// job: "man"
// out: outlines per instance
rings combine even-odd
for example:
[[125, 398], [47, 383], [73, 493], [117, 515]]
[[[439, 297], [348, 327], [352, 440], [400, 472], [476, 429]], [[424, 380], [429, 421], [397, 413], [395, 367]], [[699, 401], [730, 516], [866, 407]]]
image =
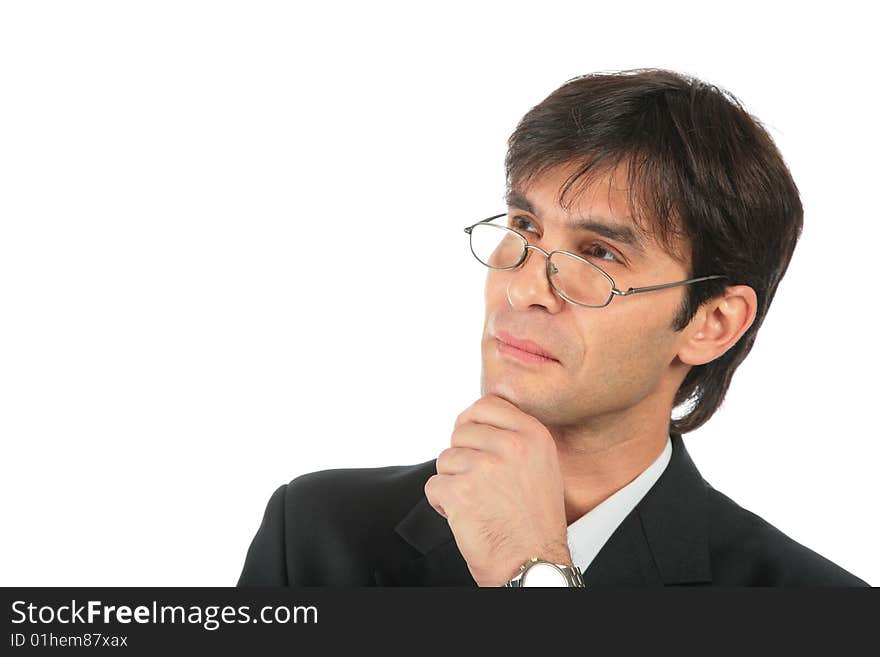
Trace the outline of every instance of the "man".
[[790, 538], [707, 484], [689, 457], [681, 436], [705, 423], [722, 402], [734, 372], [750, 350], [801, 233], [803, 212], [795, 183], [769, 135], [729, 93], [695, 79], [660, 69], [584, 76], [569, 81], [526, 114], [510, 138], [507, 156], [507, 212], [466, 227], [471, 252], [487, 267], [480, 398], [455, 419], [450, 446], [435, 459], [411, 466], [329, 470], [303, 475], [275, 490], [247, 556], [238, 585], [315, 585], [610, 586], [677, 585], [863, 586], [867, 583]]

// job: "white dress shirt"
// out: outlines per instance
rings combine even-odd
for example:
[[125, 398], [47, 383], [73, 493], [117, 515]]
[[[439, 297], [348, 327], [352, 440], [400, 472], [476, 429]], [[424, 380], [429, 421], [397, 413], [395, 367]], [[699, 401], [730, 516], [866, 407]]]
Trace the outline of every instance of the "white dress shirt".
[[665, 448], [653, 463], [628, 484], [614, 493], [588, 512], [573, 522], [567, 529], [567, 538], [573, 564], [585, 572], [593, 559], [623, 520], [638, 503], [662, 474], [670, 461], [672, 450], [671, 438], [668, 437]]

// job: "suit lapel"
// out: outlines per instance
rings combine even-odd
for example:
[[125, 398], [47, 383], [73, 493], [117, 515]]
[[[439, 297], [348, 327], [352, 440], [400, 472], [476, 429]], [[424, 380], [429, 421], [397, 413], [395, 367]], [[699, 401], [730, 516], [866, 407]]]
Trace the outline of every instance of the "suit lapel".
[[708, 485], [703, 479], [686, 450], [680, 434], [671, 434], [673, 452], [668, 467], [636, 508], [646, 542], [649, 547], [660, 576], [665, 585], [711, 583], [711, 575], [708, 531]]
[[707, 486], [685, 448], [681, 434], [671, 434], [672, 452], [669, 464], [656, 482], [618, 527], [593, 560], [583, 575], [587, 586], [660, 586], [707, 583], [711, 582], [708, 540]]
[[377, 575], [377, 578], [390, 579], [390, 583], [407, 586], [477, 586], [471, 575], [466, 562], [459, 551], [448, 523], [429, 503], [426, 497], [422, 497], [403, 519], [396, 525], [395, 531], [408, 542], [422, 553], [414, 560], [396, 564], [392, 573]]
[[[584, 574], [586, 587], [655, 586], [711, 582], [708, 546], [707, 486], [686, 450], [680, 434], [671, 434], [673, 452], [669, 464], [655, 484], [621, 523], [592, 561]], [[395, 528], [396, 532], [421, 554], [413, 560], [396, 563], [391, 571], [375, 573], [376, 583], [409, 586], [476, 586], [465, 561], [459, 551], [447, 521], [432, 508], [425, 497], [421, 497]]]
[[641, 526], [637, 510], [633, 509], [615, 530], [591, 562], [583, 575], [585, 587], [627, 587], [662, 586], [663, 582], [660, 576]]

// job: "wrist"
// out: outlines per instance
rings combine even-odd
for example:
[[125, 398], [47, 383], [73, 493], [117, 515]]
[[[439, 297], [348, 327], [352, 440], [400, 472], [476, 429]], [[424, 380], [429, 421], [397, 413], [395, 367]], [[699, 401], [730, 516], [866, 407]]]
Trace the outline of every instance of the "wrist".
[[573, 562], [568, 545], [555, 543], [534, 550], [529, 554], [522, 557], [517, 563], [513, 571], [505, 581], [500, 584], [502, 586], [521, 573], [522, 567], [535, 557], [548, 562], [562, 566], [573, 567]]
[[520, 571], [502, 586], [516, 588], [529, 587], [585, 587], [582, 573], [577, 566], [565, 564], [535, 556], [530, 559], [520, 566]]
[[572, 567], [573, 562], [568, 544], [563, 545], [555, 544], [547, 547], [540, 551], [528, 556], [527, 558], [537, 556], [547, 561], [560, 565]]

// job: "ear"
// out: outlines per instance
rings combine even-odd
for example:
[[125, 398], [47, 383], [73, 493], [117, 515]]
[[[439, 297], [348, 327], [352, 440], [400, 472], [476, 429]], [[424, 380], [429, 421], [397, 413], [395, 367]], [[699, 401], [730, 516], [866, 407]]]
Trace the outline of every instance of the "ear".
[[697, 312], [684, 332], [685, 336], [677, 354], [682, 362], [691, 365], [701, 365], [720, 357], [737, 342], [753, 323], [757, 310], [757, 297], [755, 292], [749, 285], [728, 286], [724, 293], [705, 302]]

